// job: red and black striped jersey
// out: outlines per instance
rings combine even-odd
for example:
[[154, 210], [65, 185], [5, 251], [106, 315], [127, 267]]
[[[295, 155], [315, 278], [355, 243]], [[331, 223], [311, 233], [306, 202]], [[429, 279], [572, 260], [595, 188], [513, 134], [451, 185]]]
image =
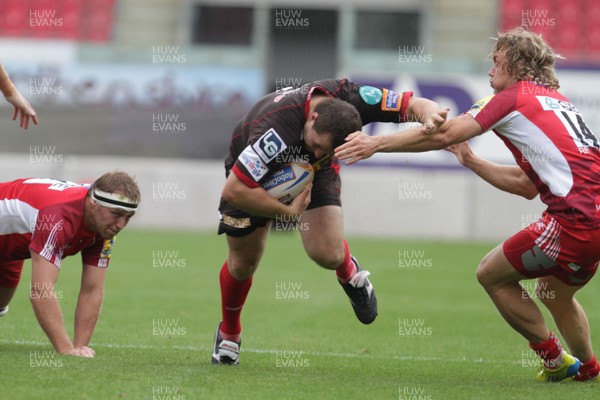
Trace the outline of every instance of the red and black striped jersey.
[[352, 104], [359, 112], [363, 126], [373, 122], [392, 122], [399, 123], [406, 122], [406, 109], [413, 92], [397, 93], [387, 89], [360, 85], [344, 79], [331, 79], [312, 82], [299, 87], [280, 90], [267, 95], [257, 102], [242, 119], [233, 132], [228, 155], [225, 161], [226, 174], [232, 171], [249, 187], [256, 187], [270, 174], [295, 157], [303, 159], [318, 167], [325, 162], [330, 163], [331, 154], [324, 160], [316, 160], [313, 154], [304, 147], [302, 132], [308, 116], [310, 98], [319, 94], [337, 98]]

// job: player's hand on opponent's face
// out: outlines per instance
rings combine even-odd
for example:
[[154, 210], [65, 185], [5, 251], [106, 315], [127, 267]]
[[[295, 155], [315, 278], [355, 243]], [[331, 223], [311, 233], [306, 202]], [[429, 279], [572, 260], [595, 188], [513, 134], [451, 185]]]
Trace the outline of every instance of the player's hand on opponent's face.
[[375, 142], [374, 138], [359, 131], [357, 131], [345, 137], [346, 142], [335, 149], [335, 155], [339, 160], [346, 161], [346, 164], [352, 164], [363, 159], [371, 157], [375, 152]]
[[306, 209], [310, 203], [311, 199], [312, 182], [309, 182], [301, 193], [293, 199], [289, 206], [291, 209], [291, 214], [295, 215], [299, 215], [303, 213]]
[[80, 346], [82, 347], [73, 347], [65, 351], [61, 352], [63, 354], [87, 358], [93, 358], [96, 354], [94, 350], [89, 347], [85, 346]]
[[429, 116], [423, 121], [423, 125], [421, 129], [422, 132], [428, 134], [434, 133], [440, 130], [441, 126], [446, 122], [449, 110], [449, 108], [445, 108]]
[[455, 144], [447, 147], [445, 150], [453, 153], [461, 165], [465, 166], [468, 158], [474, 156], [474, 154], [469, 146], [468, 142], [463, 142], [461, 143]]
[[20, 127], [27, 129], [29, 124], [30, 117], [34, 123], [34, 124], [38, 124], [37, 116], [35, 111], [29, 102], [23, 97], [19, 91], [16, 91], [16, 93], [10, 96], [4, 98], [14, 106], [13, 120], [15, 120], [20, 113]]

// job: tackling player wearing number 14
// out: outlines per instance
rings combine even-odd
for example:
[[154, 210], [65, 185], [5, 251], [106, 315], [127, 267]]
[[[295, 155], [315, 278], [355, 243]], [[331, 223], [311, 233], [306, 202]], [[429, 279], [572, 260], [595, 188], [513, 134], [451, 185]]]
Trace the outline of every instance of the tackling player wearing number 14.
[[[488, 74], [495, 95], [479, 101], [466, 113], [445, 123], [427, 135], [415, 131], [373, 138], [358, 134], [351, 136], [348, 142], [336, 149], [336, 156], [350, 163], [366, 158], [376, 152], [417, 152], [446, 148], [454, 153], [462, 164], [499, 189], [531, 199], [538, 195], [548, 207], [540, 219], [508, 239], [489, 253], [481, 262], [476, 276], [506, 321], [529, 342], [530, 347], [542, 358], [542, 367], [537, 376], [538, 381], [558, 381], [571, 377], [577, 381], [598, 379], [600, 368], [592, 349], [588, 321], [582, 308], [573, 295], [594, 276], [600, 260], [600, 147], [597, 139], [585, 123], [582, 116], [572, 103], [557, 91], [559, 84], [553, 70], [557, 56], [539, 35], [519, 28], [499, 35], [492, 53], [494, 63]], [[518, 166], [498, 165], [475, 156], [465, 141], [492, 129], [513, 154]], [[573, 356], [566, 353], [557, 337], [549, 330], [539, 309], [518, 281], [537, 278], [537, 296], [548, 309]]]

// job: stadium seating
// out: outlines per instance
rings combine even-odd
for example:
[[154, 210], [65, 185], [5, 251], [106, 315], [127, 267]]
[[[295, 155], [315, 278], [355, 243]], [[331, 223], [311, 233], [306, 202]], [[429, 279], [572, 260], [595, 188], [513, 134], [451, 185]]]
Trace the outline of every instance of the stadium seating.
[[68, 39], [72, 40], [98, 42], [111, 42], [114, 19], [116, 0], [0, 0], [0, 36], [31, 38]]
[[568, 59], [562, 63], [566, 65], [576, 65], [580, 64], [597, 65], [600, 60], [600, 30], [597, 26], [597, 22], [600, 17], [600, 2], [596, 0], [572, 0], [568, 1], [546, 0], [501, 0], [499, 29], [506, 30], [522, 25], [527, 25], [523, 19], [529, 17], [531, 22], [528, 28], [542, 35], [559, 53]]

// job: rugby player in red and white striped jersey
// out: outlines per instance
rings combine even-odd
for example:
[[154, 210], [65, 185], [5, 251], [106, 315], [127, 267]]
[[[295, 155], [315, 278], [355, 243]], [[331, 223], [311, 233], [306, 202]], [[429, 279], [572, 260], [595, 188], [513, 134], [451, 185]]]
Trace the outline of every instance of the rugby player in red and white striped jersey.
[[[109, 263], [115, 237], [127, 224], [136, 211], [140, 198], [140, 191], [135, 181], [127, 173], [116, 171], [104, 174], [90, 186], [55, 179], [21, 179], [10, 182], [0, 183], [0, 316], [8, 313], [8, 305], [14, 294], [19, 283], [25, 259], [32, 258], [32, 279], [30, 287], [30, 300], [39, 323], [57, 352], [76, 356], [93, 357], [96, 353], [88, 346], [96, 324], [102, 303], [106, 269]], [[74, 339], [72, 342], [66, 332], [55, 286], [63, 258], [81, 252], [83, 267], [81, 285], [75, 315]]]
[[[557, 91], [559, 85], [553, 66], [558, 56], [537, 34], [517, 28], [499, 36], [492, 53], [494, 64], [488, 73], [495, 94], [478, 102], [466, 113], [444, 123], [446, 112], [440, 113], [439, 126], [428, 134], [414, 130], [392, 135], [372, 138], [360, 133], [349, 137], [350, 141], [336, 149], [336, 156], [350, 163], [366, 158], [376, 152], [418, 152], [449, 147], [461, 163], [499, 189], [531, 199], [538, 195], [547, 208], [540, 219], [514, 235], [489, 253], [481, 262], [476, 275], [506, 321], [529, 342], [531, 348], [542, 358], [544, 367], [537, 376], [538, 381], [557, 381], [572, 377], [578, 381], [598, 379], [600, 368], [592, 349], [588, 321], [582, 308], [573, 295], [589, 281], [596, 272], [600, 258], [600, 148], [598, 140], [586, 124], [581, 114], [569, 100]], [[519, 165], [513, 166], [498, 165], [475, 156], [465, 141], [492, 129], [504, 142]], [[548, 309], [573, 356], [566, 353], [557, 337], [548, 328], [538, 307], [520, 284], [520, 280], [537, 278], [538, 297]]]

